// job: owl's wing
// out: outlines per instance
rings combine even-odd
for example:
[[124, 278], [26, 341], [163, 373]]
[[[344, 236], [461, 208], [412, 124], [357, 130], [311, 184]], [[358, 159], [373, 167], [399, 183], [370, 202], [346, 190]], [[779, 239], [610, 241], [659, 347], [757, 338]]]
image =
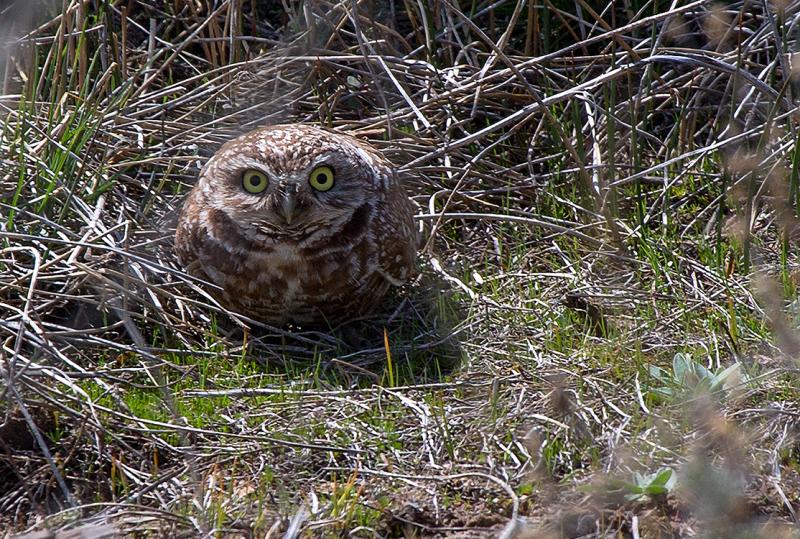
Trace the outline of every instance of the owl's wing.
[[399, 286], [416, 275], [416, 256], [419, 240], [413, 217], [413, 207], [412, 203], [400, 186], [396, 186], [396, 191], [384, 201], [384, 211], [380, 212], [377, 221], [378, 259], [379, 273], [394, 286]]

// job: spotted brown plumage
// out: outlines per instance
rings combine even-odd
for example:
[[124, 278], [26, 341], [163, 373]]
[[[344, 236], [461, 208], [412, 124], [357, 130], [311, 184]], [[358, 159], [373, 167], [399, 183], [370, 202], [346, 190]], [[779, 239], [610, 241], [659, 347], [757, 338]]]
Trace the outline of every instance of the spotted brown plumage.
[[180, 214], [175, 241], [177, 253], [188, 272], [222, 289], [210, 289], [226, 307], [269, 324], [298, 323], [337, 323], [369, 312], [377, 307], [391, 286], [401, 284], [414, 274], [417, 235], [413, 222], [413, 207], [391, 165], [373, 148], [352, 136], [305, 125], [284, 125], [259, 129], [226, 143], [205, 165]]

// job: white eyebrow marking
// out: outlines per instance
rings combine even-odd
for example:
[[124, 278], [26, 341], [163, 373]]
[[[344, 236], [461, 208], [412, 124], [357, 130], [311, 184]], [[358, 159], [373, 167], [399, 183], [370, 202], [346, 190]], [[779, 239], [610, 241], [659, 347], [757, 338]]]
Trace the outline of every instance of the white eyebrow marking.
[[372, 166], [374, 166], [374, 159], [366, 152], [361, 148], [360, 147], [356, 147], [355, 149], [357, 154], [367, 163]]
[[254, 169], [259, 170], [271, 177], [275, 177], [275, 172], [267, 164], [260, 160], [241, 155], [229, 155], [225, 157], [226, 161], [224, 166], [224, 170], [228, 170], [240, 168], [243, 169]]

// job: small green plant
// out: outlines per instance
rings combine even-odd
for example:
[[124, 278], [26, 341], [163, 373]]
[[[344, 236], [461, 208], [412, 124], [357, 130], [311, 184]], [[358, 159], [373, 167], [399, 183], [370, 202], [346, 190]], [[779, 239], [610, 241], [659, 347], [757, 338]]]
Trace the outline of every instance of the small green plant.
[[669, 399], [688, 392], [696, 393], [701, 392], [716, 393], [728, 390], [732, 386], [745, 380], [746, 376], [741, 369], [741, 364], [736, 362], [729, 366], [711, 371], [687, 354], [678, 353], [673, 357], [672, 372], [657, 366], [649, 366], [649, 375], [662, 385], [650, 388], [649, 393], [651, 397]]
[[664, 467], [653, 473], [644, 475], [634, 472], [630, 481], [619, 481], [614, 483], [614, 486], [625, 493], [624, 498], [629, 501], [641, 501], [647, 498], [652, 498], [666, 495], [673, 490], [677, 482], [677, 477], [672, 468]]

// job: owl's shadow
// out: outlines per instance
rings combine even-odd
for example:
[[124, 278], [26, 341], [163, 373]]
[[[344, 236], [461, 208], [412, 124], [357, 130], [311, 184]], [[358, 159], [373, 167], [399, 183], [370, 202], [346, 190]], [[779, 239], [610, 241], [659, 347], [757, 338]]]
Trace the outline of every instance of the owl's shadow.
[[463, 357], [460, 335], [464, 318], [461, 306], [446, 284], [431, 275], [422, 275], [413, 285], [396, 290], [387, 296], [382, 309], [368, 317], [351, 320], [332, 326], [300, 327], [288, 326], [277, 332], [272, 328], [253, 326], [245, 339], [247, 356], [269, 371], [287, 373], [312, 370], [316, 373], [324, 373], [338, 379], [344, 377], [353, 382], [369, 382], [401, 386], [441, 380], [461, 365]]

